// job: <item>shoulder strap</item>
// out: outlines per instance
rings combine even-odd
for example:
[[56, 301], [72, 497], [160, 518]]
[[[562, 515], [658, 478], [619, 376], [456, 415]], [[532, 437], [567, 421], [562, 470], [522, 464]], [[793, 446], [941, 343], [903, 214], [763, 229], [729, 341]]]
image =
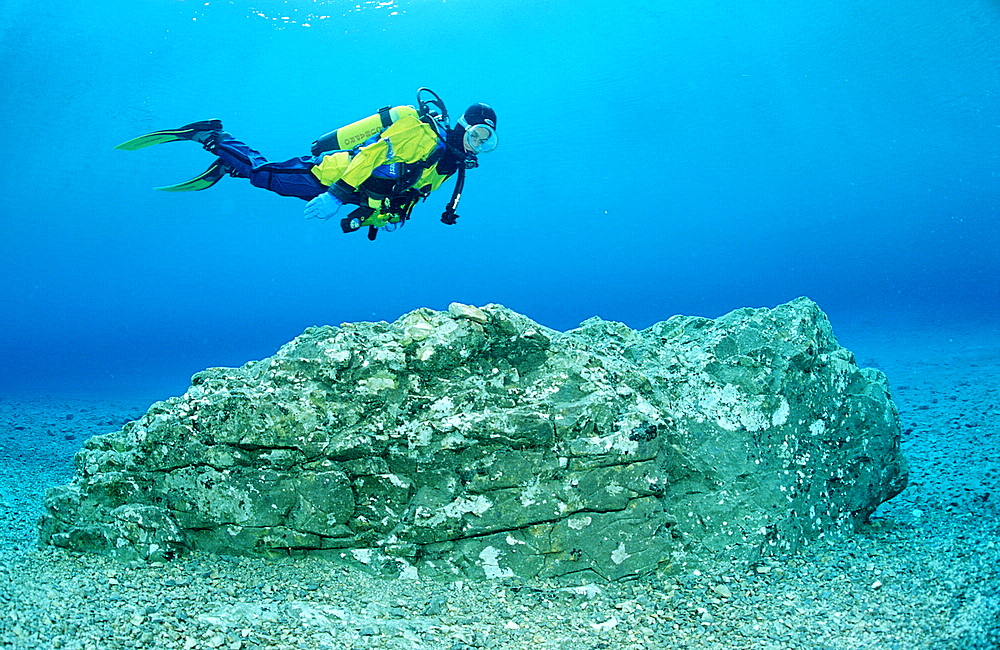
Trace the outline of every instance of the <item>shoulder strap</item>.
[[391, 125], [393, 122], [390, 112], [392, 107], [390, 106], [386, 106], [379, 109], [378, 114], [380, 118], [382, 127], [384, 129]]

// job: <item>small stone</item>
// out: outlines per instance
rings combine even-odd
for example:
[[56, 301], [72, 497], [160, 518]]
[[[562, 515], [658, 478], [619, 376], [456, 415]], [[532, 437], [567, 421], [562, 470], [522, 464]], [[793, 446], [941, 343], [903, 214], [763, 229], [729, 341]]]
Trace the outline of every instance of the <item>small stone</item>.
[[488, 321], [488, 317], [483, 311], [476, 307], [455, 302], [449, 304], [448, 311], [450, 316], [455, 319], [462, 318], [474, 321], [484, 325]]
[[720, 584], [712, 586], [712, 590], [721, 597], [727, 599], [732, 597], [732, 592], [726, 585]]
[[616, 627], [619, 623], [618, 619], [612, 616], [611, 618], [599, 623], [594, 623], [590, 624], [592, 628], [596, 631], [601, 632], [610, 630]]
[[876, 590], [880, 589], [883, 585], [883, 584], [880, 580], [876, 580], [871, 586], [871, 589]]
[[447, 601], [447, 596], [439, 595], [434, 597], [430, 600], [422, 611], [422, 615], [427, 616], [439, 616], [444, 612]]

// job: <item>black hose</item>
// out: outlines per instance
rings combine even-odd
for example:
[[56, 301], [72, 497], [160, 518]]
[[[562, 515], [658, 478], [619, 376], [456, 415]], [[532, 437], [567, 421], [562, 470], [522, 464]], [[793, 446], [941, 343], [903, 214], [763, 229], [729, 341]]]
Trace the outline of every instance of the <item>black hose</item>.
[[444, 212], [441, 217], [441, 221], [448, 225], [454, 225], [459, 215], [455, 214], [464, 187], [466, 168], [464, 164], [460, 164], [458, 171], [458, 176], [452, 196], [448, 203]]

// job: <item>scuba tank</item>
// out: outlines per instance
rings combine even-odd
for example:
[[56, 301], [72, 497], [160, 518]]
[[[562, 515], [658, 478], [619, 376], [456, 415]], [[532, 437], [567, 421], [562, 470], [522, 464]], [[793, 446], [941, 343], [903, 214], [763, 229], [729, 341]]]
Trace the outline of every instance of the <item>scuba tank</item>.
[[[313, 156], [319, 156], [325, 153], [351, 150], [388, 127], [404, 115], [412, 115], [428, 123], [437, 123], [447, 131], [450, 125], [447, 111], [441, 98], [433, 91], [423, 87], [417, 90], [417, 100], [419, 111], [410, 106], [386, 107], [380, 109], [377, 113], [324, 134], [312, 143], [310, 151]], [[429, 99], [421, 96], [425, 93], [432, 95]]]
[[404, 115], [410, 115], [417, 116], [417, 111], [409, 106], [387, 107], [381, 109], [375, 114], [334, 130], [322, 136], [312, 143], [310, 151], [315, 156], [337, 151], [348, 151], [360, 145], [373, 136], [387, 128]]

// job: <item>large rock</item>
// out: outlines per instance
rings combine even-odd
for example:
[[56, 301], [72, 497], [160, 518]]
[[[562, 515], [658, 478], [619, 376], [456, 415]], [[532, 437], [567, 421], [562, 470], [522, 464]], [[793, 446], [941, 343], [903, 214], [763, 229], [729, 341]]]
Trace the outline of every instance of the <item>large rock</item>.
[[421, 308], [395, 321], [310, 328], [272, 357], [237, 369], [215, 368], [196, 374], [186, 395], [154, 404], [144, 416], [115, 433], [90, 439], [76, 458], [77, 475], [69, 485], [49, 491], [41, 527], [42, 543], [129, 558], [168, 558], [187, 549], [239, 554], [320, 553], [394, 573], [465, 577], [571, 577], [612, 579], [718, 561], [752, 564], [834, 531], [848, 532], [906, 485], [906, 464], [899, 450], [899, 421], [882, 372], [858, 368], [851, 353], [837, 344], [824, 313], [804, 297], [773, 309], [740, 309], [716, 320], [677, 316], [642, 331], [595, 318], [566, 333], [555, 332], [501, 306], [472, 307], [454, 304], [444, 313]]

